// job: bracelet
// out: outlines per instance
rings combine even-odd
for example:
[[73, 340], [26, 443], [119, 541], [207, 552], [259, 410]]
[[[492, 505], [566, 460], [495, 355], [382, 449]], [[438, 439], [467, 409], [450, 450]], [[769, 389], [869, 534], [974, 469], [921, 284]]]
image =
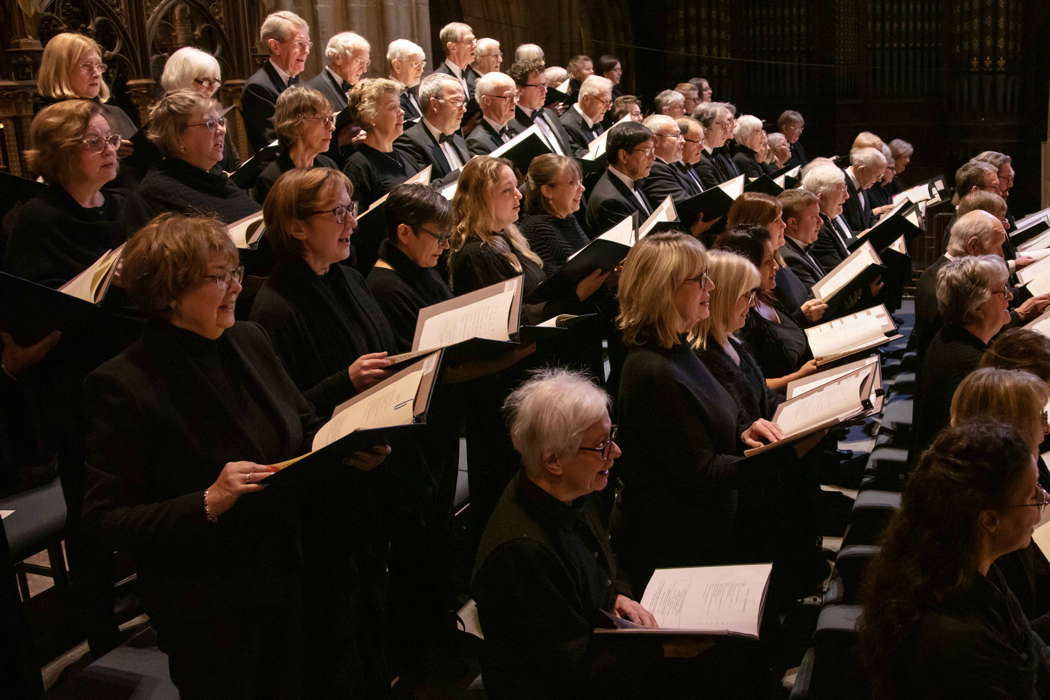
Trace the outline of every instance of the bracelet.
[[205, 489], [203, 496], [204, 508], [204, 513], [206, 518], [208, 522], [213, 524], [218, 522], [218, 516], [213, 513], [210, 509], [208, 501], [209, 489]]

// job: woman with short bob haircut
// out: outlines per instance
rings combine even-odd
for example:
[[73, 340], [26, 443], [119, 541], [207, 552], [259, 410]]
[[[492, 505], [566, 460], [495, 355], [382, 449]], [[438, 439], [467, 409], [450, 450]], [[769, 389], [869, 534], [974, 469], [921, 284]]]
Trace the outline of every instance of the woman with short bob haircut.
[[769, 465], [763, 457], [742, 462], [742, 449], [780, 438], [779, 428], [761, 418], [746, 426], [739, 425], [736, 402], [705, 366], [688, 341], [687, 334], [710, 315], [710, 292], [715, 285], [708, 273], [708, 259], [702, 245], [686, 233], [651, 234], [637, 243], [628, 254], [618, 287], [621, 309], [618, 320], [627, 349], [617, 401], [624, 469], [625, 562], [639, 585], [646, 581], [654, 568], [727, 563], [740, 560], [744, 553], [736, 540], [738, 485], [762, 472]]
[[1034, 374], [1050, 385], [1050, 339], [1038, 332], [1024, 328], [1010, 328], [997, 335], [981, 358], [980, 367], [1023, 370]]
[[259, 175], [253, 188], [253, 196], [259, 203], [263, 203], [273, 184], [281, 174], [293, 169], [324, 168], [338, 168], [337, 164], [325, 154], [329, 148], [334, 130], [335, 119], [328, 101], [319, 91], [309, 87], [296, 85], [286, 89], [278, 96], [273, 121], [279, 145], [279, 151], [276, 160], [268, 164]]
[[1013, 427], [986, 419], [962, 423], [944, 430], [924, 453], [903, 494], [901, 510], [894, 516], [873, 562], [869, 565], [861, 597], [864, 607], [859, 626], [859, 657], [867, 668], [877, 697], [881, 700], [912, 698], [1042, 698], [1050, 680], [1044, 641], [1033, 632], [1021, 608], [994, 562], [1002, 555], [1026, 547], [1048, 499], [1040, 485], [1030, 445]]
[[[172, 53], [165, 62], [160, 81], [161, 86], [167, 94], [179, 90], [191, 90], [209, 98], [214, 98], [222, 84], [221, 67], [214, 55], [193, 47], [185, 46]], [[240, 160], [229, 132], [227, 130], [223, 159], [219, 162], [224, 172], [232, 173], [239, 166]]]

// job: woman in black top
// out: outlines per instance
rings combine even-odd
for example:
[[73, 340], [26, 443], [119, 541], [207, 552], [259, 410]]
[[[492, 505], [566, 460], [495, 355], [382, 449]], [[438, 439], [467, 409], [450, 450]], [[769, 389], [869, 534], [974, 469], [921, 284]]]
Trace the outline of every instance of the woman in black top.
[[320, 92], [309, 87], [296, 85], [284, 90], [277, 99], [273, 120], [280, 148], [277, 159], [266, 166], [255, 181], [253, 195], [256, 201], [262, 204], [277, 178], [283, 173], [294, 168], [303, 169], [315, 167], [337, 168], [335, 162], [325, 154], [329, 149], [334, 129], [335, 119], [328, 101]]
[[736, 119], [736, 126], [733, 134], [735, 141], [732, 159], [738, 170], [749, 178], [756, 178], [768, 173], [761, 163], [765, 158], [765, 152], [768, 147], [760, 119], [752, 115], [743, 115]]
[[4, 268], [13, 274], [52, 287], [61, 286], [93, 263], [106, 251], [123, 243], [127, 234], [124, 212], [128, 198], [120, 193], [102, 189], [116, 177], [118, 165], [117, 152], [120, 136], [112, 132], [98, 104], [86, 100], [67, 100], [44, 108], [32, 121], [30, 137], [35, 149], [30, 152], [31, 167], [50, 185], [45, 191], [27, 202], [18, 210], [7, 244]]
[[951, 427], [938, 436], [908, 481], [900, 509], [882, 540], [881, 549], [868, 569], [863, 595], [864, 609], [859, 628], [859, 657], [868, 668], [877, 698], [1021, 698], [1028, 700], [1050, 697], [1046, 644], [1032, 629], [994, 562], [1000, 556], [1027, 546], [1048, 497], [1038, 483], [1035, 461], [1027, 442], [1011, 427], [984, 419]]
[[[85, 518], [116, 548], [136, 553], [142, 594], [181, 697], [299, 697], [302, 659], [313, 657], [312, 640], [303, 644], [300, 613], [303, 560], [300, 539], [300, 507], [296, 493], [258, 483], [275, 469], [269, 465], [306, 452], [319, 421], [282, 366], [261, 329], [234, 321], [234, 307], [243, 271], [223, 225], [215, 221], [168, 214], [137, 233], [124, 251], [123, 274], [132, 296], [153, 319], [140, 341], [93, 373], [84, 385], [89, 419]], [[357, 467], [372, 469], [382, 458], [359, 452]], [[323, 669], [327, 681], [339, 670]]]
[[228, 224], [258, 212], [261, 207], [230, 180], [217, 166], [224, 153], [226, 122], [218, 102], [192, 91], [180, 90], [165, 95], [152, 108], [150, 116], [150, 138], [160, 147], [165, 159], [142, 180], [138, 190], [144, 206], [139, 218], [145, 222], [164, 211], [213, 217]]
[[737, 404], [696, 355], [685, 335], [709, 314], [709, 296], [712, 285], [703, 246], [686, 234], [652, 234], [635, 244], [628, 256], [619, 284], [621, 310], [619, 321], [628, 350], [617, 400], [625, 486], [623, 495], [624, 535], [622, 558], [631, 571], [637, 588], [645, 584], [653, 568], [730, 563], [745, 558], [736, 540], [738, 486], [767, 470], [772, 455], [743, 461], [742, 450], [782, 437], [777, 427], [761, 417], [742, 430]]

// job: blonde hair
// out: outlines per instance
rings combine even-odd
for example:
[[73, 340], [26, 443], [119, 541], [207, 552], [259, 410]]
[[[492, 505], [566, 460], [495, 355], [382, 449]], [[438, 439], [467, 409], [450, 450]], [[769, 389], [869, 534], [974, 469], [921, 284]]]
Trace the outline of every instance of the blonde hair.
[[760, 283], [760, 273], [752, 262], [738, 253], [726, 250], [715, 250], [707, 252], [708, 274], [716, 284], [710, 295], [710, 312], [707, 318], [700, 321], [690, 335], [694, 346], [703, 349], [713, 340], [715, 344], [723, 345], [731, 334], [729, 327], [735, 312], [737, 302], [742, 295], [757, 288]]
[[221, 83], [221, 68], [216, 58], [211, 54], [193, 47], [186, 46], [179, 49], [170, 55], [165, 63], [160, 80], [161, 86], [166, 93], [181, 89], [195, 89], [195, 80], [202, 77], [211, 78], [217, 78]]
[[[91, 38], [79, 33], [64, 32], [56, 35], [45, 45], [37, 78], [37, 92], [44, 97], [54, 99], [70, 99], [84, 97], [75, 93], [70, 84], [69, 76], [86, 54], [92, 52], [96, 53], [101, 61], [103, 57], [103, 51], [100, 45]], [[106, 103], [110, 96], [110, 89], [104, 80], [100, 79], [99, 102]]]
[[282, 149], [287, 149], [302, 137], [303, 129], [303, 121], [305, 117], [331, 115], [331, 106], [327, 99], [319, 91], [306, 86], [296, 85], [286, 89], [278, 96], [273, 120], [277, 137]]
[[212, 98], [204, 96], [192, 90], [184, 89], [165, 94], [150, 110], [148, 136], [167, 157], [176, 157], [180, 149], [179, 137], [189, 122], [192, 114], [198, 110], [206, 114], [210, 110], [220, 111], [220, 104]]
[[34, 118], [30, 127], [30, 141], [33, 147], [27, 154], [30, 168], [48, 183], [54, 185], [67, 182], [74, 173], [78, 160], [75, 155], [82, 145], [82, 140], [91, 120], [102, 112], [101, 106], [90, 100], [72, 99], [53, 104], [40, 111]]
[[332, 188], [343, 187], [352, 199], [353, 187], [350, 180], [343, 172], [330, 168], [311, 168], [307, 169], [293, 169], [285, 172], [278, 178], [268, 193], [263, 205], [263, 212], [266, 235], [275, 258], [279, 262], [301, 259], [304, 253], [303, 241], [291, 235], [291, 224], [297, 220], [304, 220], [320, 206]]
[[690, 235], [679, 233], [660, 233], [647, 236], [633, 246], [626, 259], [619, 283], [620, 313], [616, 319], [626, 345], [643, 345], [652, 342], [663, 348], [671, 348], [679, 342], [682, 319], [674, 302], [675, 290], [687, 279], [703, 273], [707, 267], [707, 255], [702, 244]]
[[377, 104], [381, 95], [392, 94], [399, 97], [404, 87], [399, 82], [385, 78], [373, 78], [360, 80], [348, 93], [348, 109], [354, 123], [366, 129], [370, 128], [375, 120]]
[[499, 182], [501, 169], [505, 166], [513, 171], [513, 165], [507, 159], [479, 156], [472, 159], [463, 167], [452, 203], [457, 217], [457, 225], [453, 231], [450, 248], [452, 257], [458, 253], [471, 238], [478, 238], [484, 245], [488, 245], [506, 260], [517, 273], [523, 269], [514, 251], [542, 267], [542, 260], [530, 247], [527, 241], [514, 223], [501, 232], [496, 232], [490, 205], [490, 190]]
[[[1031, 435], [1037, 427], [1041, 429], [1042, 413], [1050, 396], [1050, 387], [1041, 379], [1028, 371], [985, 367], [973, 371], [958, 385], [951, 402], [951, 425], [956, 425], [970, 419], [976, 418], [997, 420], [1012, 426], [1024, 437]], [[1029, 445], [1034, 453], [1038, 451], [1039, 444]]]
[[856, 136], [851, 148], [851, 152], [864, 148], [873, 148], [881, 152], [881, 149], [884, 143], [881, 138], [872, 132], [868, 131], [862, 131]]
[[206, 274], [210, 255], [219, 254], [234, 265], [239, 265], [239, 254], [224, 224], [212, 218], [169, 213], [162, 213], [133, 235], [123, 248], [121, 279], [130, 296], [144, 313], [152, 317], [168, 318], [175, 309], [179, 298], [201, 281], [201, 277]]
[[580, 168], [574, 159], [561, 155], [547, 153], [536, 157], [532, 160], [529, 166], [525, 184], [524, 209], [527, 214], [541, 214], [545, 213], [554, 216], [549, 199], [543, 196], [542, 186], [546, 185], [551, 186], [565, 172], [575, 173], [576, 177], [582, 178]]

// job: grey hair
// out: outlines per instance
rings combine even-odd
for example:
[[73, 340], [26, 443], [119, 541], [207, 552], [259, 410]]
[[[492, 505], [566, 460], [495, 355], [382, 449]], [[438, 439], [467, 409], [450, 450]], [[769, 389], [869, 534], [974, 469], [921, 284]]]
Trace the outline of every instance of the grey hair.
[[422, 56], [424, 59], [426, 55], [423, 48], [417, 44], [407, 39], [400, 38], [390, 42], [387, 49], [386, 58], [387, 62], [391, 64], [394, 60], [401, 59], [405, 59], [414, 56]]
[[1001, 224], [995, 216], [989, 212], [979, 209], [965, 213], [955, 220], [950, 229], [946, 251], [953, 256], [967, 256], [967, 244], [975, 238], [979, 240], [982, 248], [986, 248], [993, 238], [1000, 233]]
[[894, 158], [906, 155], [912, 155], [914, 152], [914, 147], [908, 142], [902, 139], [894, 139], [890, 141], [889, 146]]
[[966, 325], [979, 319], [978, 309], [993, 295], [992, 285], [1005, 283], [1009, 274], [1005, 261], [1001, 257], [994, 255], [968, 256], [952, 259], [938, 271], [936, 292], [939, 311], [945, 324]]
[[451, 22], [442, 27], [439, 33], [439, 40], [443, 48], [447, 50], [447, 44], [459, 42], [462, 36], [469, 32], [473, 32], [473, 29], [467, 24], [460, 22]]
[[325, 51], [326, 60], [330, 63], [335, 59], [341, 56], [350, 56], [355, 50], [370, 51], [371, 49], [370, 43], [362, 36], [354, 32], [346, 31], [348, 32], [341, 32], [332, 36], [327, 43]]
[[561, 84], [569, 77], [569, 73], [564, 67], [558, 66], [548, 66], [544, 71], [543, 75], [549, 87], [557, 88]]
[[476, 51], [476, 56], [487, 56], [495, 50], [500, 50], [500, 43], [498, 40], [488, 37], [484, 37], [477, 40]]
[[503, 409], [508, 421], [512, 443], [521, 457], [526, 473], [532, 476], [540, 473], [546, 457], [565, 458], [577, 453], [584, 432], [608, 413], [610, 400], [607, 393], [582, 373], [561, 368], [550, 368], [537, 371], [506, 399]]
[[879, 149], [871, 147], [866, 147], [851, 151], [850, 156], [850, 162], [853, 167], [861, 166], [868, 170], [877, 170], [881, 172], [886, 166], [886, 160], [882, 153]]
[[768, 134], [768, 142], [771, 149], [775, 148], [782, 144], [787, 146], [787, 140], [783, 133], [778, 131]]
[[493, 89], [508, 86], [516, 88], [514, 81], [511, 77], [504, 73], [498, 71], [494, 71], [485, 74], [478, 79], [475, 84], [475, 99], [480, 103], [481, 97], [490, 94]]
[[440, 94], [444, 85], [449, 84], [454, 86], [462, 93], [462, 85], [457, 79], [450, 75], [442, 73], [433, 73], [424, 77], [420, 84], [418, 98], [421, 110], [425, 113], [428, 111], [430, 101], [436, 96]]
[[516, 62], [526, 60], [544, 60], [545, 56], [542, 47], [533, 43], [527, 43], [518, 46], [515, 50], [514, 58]]
[[763, 129], [763, 121], [754, 115], [743, 115], [737, 118], [733, 136], [738, 143], [742, 145], [748, 143], [755, 133]]
[[700, 104], [695, 108], [692, 116], [701, 123], [705, 129], [709, 129], [722, 113], [729, 113], [728, 109], [721, 103], [713, 102], [705, 102]]
[[293, 34], [296, 29], [304, 29], [308, 34], [309, 26], [303, 18], [291, 11], [279, 11], [270, 14], [266, 17], [260, 29], [260, 40], [263, 45], [268, 46], [268, 40], [273, 39], [279, 41], [287, 40]]
[[645, 118], [641, 124], [655, 133], [656, 129], [661, 126], [672, 125], [681, 132], [677, 121], [672, 117], [662, 114], [653, 114]]
[[221, 71], [219, 63], [212, 54], [187, 46], [179, 49], [170, 55], [165, 63], [160, 80], [161, 87], [166, 92], [182, 89], [195, 89], [194, 80], [203, 76], [210, 78], [216, 75], [221, 81]]
[[590, 97], [598, 95], [606, 90], [611, 90], [613, 86], [612, 82], [608, 79], [602, 76], [592, 74], [583, 81], [579, 90], [579, 98]]
[[806, 173], [802, 180], [802, 187], [807, 190], [819, 196], [845, 182], [845, 173], [831, 162], [818, 165]]
[[987, 163], [995, 167], [997, 171], [1005, 164], [1011, 163], [1012, 159], [1009, 155], [1000, 152], [990, 151], [984, 151], [973, 157], [972, 161]]
[[668, 89], [662, 91], [655, 96], [654, 100], [657, 110], [662, 112], [665, 108], [677, 103], [684, 105], [684, 95], [674, 90]]

